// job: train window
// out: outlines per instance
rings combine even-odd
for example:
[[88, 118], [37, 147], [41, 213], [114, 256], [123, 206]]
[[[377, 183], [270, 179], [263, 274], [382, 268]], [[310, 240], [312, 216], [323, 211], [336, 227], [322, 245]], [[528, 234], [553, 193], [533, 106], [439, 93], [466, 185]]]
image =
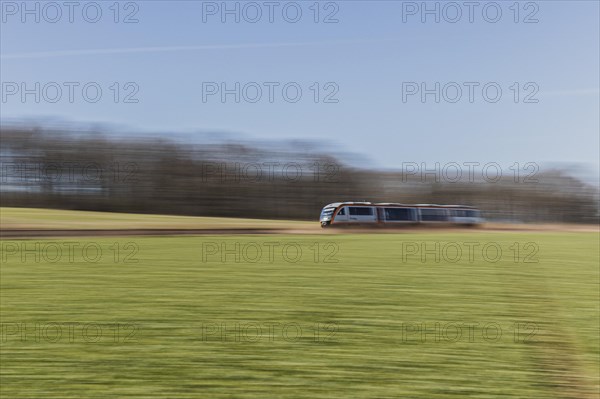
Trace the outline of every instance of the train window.
[[424, 221], [445, 221], [447, 220], [446, 213], [444, 209], [421, 209], [421, 220]]
[[470, 210], [461, 209], [457, 210], [453, 210], [453, 216], [458, 217], [467, 217], [474, 218], [479, 217], [479, 211], [475, 210]]
[[373, 209], [369, 207], [349, 207], [349, 215], [354, 216], [372, 216], [373, 214]]
[[413, 214], [413, 209], [407, 208], [385, 208], [385, 219], [391, 221], [410, 221], [414, 219]]
[[345, 208], [341, 208], [337, 214], [338, 215], [345, 215]]

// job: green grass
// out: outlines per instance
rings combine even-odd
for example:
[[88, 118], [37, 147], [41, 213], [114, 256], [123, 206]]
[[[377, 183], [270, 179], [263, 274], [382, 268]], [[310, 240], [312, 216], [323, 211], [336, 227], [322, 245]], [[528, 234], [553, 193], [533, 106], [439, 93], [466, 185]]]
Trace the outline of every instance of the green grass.
[[178, 216], [166, 215], [121, 213], [25, 208], [1, 207], [0, 212], [0, 225], [2, 229], [153, 229], [216, 229], [239, 228], [308, 228], [318, 229], [318, 222], [312, 222], [232, 218]]
[[[25, 241], [4, 241], [1, 274], [1, 308], [3, 331], [1, 346], [1, 393], [3, 398], [389, 398], [497, 398], [535, 398], [598, 397], [599, 235], [595, 233], [467, 233], [455, 234], [387, 234], [316, 236], [311, 235], [119, 238], [26, 241], [29, 249], [40, 242], [47, 258], [54, 256], [48, 243], [99, 243], [104, 251], [97, 264], [85, 260], [77, 249], [71, 263], [65, 255], [58, 262], [35, 261], [31, 252], [24, 263], [14, 249]], [[504, 253], [497, 263], [486, 262], [478, 250], [472, 263], [465, 254], [458, 263], [410, 258], [403, 262], [401, 242], [457, 242], [500, 243]], [[235, 244], [297, 243], [303, 251], [298, 263], [286, 262], [277, 249], [272, 263], [266, 254], [255, 264], [229, 255], [224, 263], [216, 254], [203, 261], [202, 246], [212, 242], [234, 248]], [[236, 323], [294, 323], [302, 328], [302, 337], [286, 340], [276, 326], [273, 340], [249, 330], [246, 340], [210, 335], [216, 322], [233, 329]], [[98, 342], [84, 342], [79, 327], [74, 328], [74, 342], [69, 342], [65, 328], [59, 341], [35, 340], [35, 323], [53, 323], [101, 323], [104, 335]], [[453, 322], [475, 325], [471, 343], [466, 329], [457, 343], [428, 333], [423, 343], [417, 334], [403, 335], [407, 323], [426, 323], [428, 330]], [[490, 322], [502, 327], [502, 337], [488, 341], [482, 337], [482, 328]], [[523, 263], [525, 242], [538, 245], [537, 263]], [[138, 246], [137, 263], [124, 262], [129, 241]], [[324, 262], [329, 242], [337, 245], [336, 263]], [[13, 334], [15, 323], [23, 323], [30, 330], [25, 338]], [[123, 323], [117, 343], [108, 323]], [[520, 242], [521, 258], [515, 263], [511, 244]], [[514, 327], [517, 322], [524, 324], [515, 342]], [[133, 331], [131, 325], [138, 326], [132, 341], [124, 338]], [[315, 338], [314, 325], [321, 322], [319, 337]], [[321, 248], [315, 262], [313, 242]], [[121, 250], [115, 263], [114, 242]], [[528, 337], [534, 325], [538, 331]]]

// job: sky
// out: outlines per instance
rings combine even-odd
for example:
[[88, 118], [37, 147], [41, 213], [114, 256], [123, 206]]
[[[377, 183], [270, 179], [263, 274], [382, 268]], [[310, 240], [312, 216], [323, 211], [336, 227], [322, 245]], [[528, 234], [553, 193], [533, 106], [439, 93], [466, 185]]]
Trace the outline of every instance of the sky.
[[139, 131], [187, 134], [193, 139], [199, 132], [218, 132], [252, 139], [269, 140], [307, 139], [323, 141], [325, 148], [359, 154], [380, 168], [396, 168], [407, 162], [496, 162], [507, 168], [515, 163], [580, 164], [597, 171], [599, 162], [600, 108], [599, 1], [476, 2], [329, 1], [218, 1], [150, 1], [46, 2], [1, 1], [2, 19], [0, 35], [1, 117], [3, 121], [37, 120], [56, 118], [76, 123], [102, 123]]

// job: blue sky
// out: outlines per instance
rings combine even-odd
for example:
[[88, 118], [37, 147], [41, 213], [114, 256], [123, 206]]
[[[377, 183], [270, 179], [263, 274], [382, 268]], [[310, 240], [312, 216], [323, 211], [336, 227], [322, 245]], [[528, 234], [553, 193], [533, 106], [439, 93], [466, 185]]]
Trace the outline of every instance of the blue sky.
[[[262, 18], [253, 24], [243, 19], [254, 18], [253, 9], [240, 1], [240, 23], [230, 14], [223, 24], [220, 12], [223, 2], [178, 1], [143, 1], [119, 3], [119, 22], [115, 23], [114, 1], [98, 2], [103, 16], [94, 24], [83, 19], [82, 8], [89, 2], [79, 2], [70, 23], [67, 8], [61, 5], [62, 18], [51, 24], [56, 12], [43, 2], [27, 2], [32, 10], [38, 3], [40, 22], [34, 22], [35, 14], [22, 15], [21, 2], [2, 2], [1, 48], [2, 118], [8, 120], [54, 117], [76, 122], [122, 125], [141, 131], [189, 132], [202, 131], [230, 132], [257, 139], [324, 139], [340, 150], [359, 153], [379, 167], [398, 167], [404, 162], [496, 162], [508, 166], [516, 162], [584, 163], [597, 170], [599, 153], [599, 1], [551, 1], [529, 2], [476, 2], [471, 23], [466, 5], [457, 1], [463, 16], [454, 24], [455, 10], [441, 2], [427, 2], [429, 8], [440, 7], [440, 22], [436, 24], [434, 15], [422, 15], [422, 2], [380, 1], [319, 2], [318, 24], [314, 22], [315, 0], [288, 4], [286, 18], [293, 20], [298, 4], [303, 14], [297, 23], [287, 22], [281, 11], [289, 2], [275, 2], [272, 24], [268, 19], [269, 8], [259, 1]], [[257, 103], [247, 101], [256, 94], [251, 84], [238, 104], [230, 94], [223, 103], [218, 95], [206, 95], [209, 83], [233, 88], [255, 81], [264, 91]], [[52, 86], [37, 104], [33, 95], [10, 94], [24, 81], [29, 88], [54, 82], [65, 88], [59, 101], [51, 104]], [[410, 82], [432, 88], [453, 82], [437, 104], [432, 93], [422, 102], [419, 93], [402, 99]], [[103, 90], [97, 103], [86, 102], [79, 89], [90, 81]], [[291, 82], [303, 92], [296, 103], [286, 101], [280, 88]], [[503, 93], [496, 103], [484, 99], [482, 86], [500, 87]], [[64, 82], [77, 82], [73, 103], [69, 102]], [[136, 90], [137, 103], [124, 103], [125, 96]], [[274, 85], [274, 101], [269, 102], [266, 81]], [[474, 83], [473, 102], [469, 102], [466, 82]], [[452, 104], [456, 84], [462, 88], [462, 97]], [[131, 14], [137, 23], [123, 23], [124, 16]], [[87, 7], [89, 21], [94, 18], [95, 7]], [[322, 22], [330, 13], [337, 23]], [[118, 82], [119, 92], [116, 103], [114, 82]], [[524, 102], [527, 94], [538, 103]], [[235, 8], [236, 1], [227, 1], [228, 7]], [[496, 18], [497, 3], [503, 15]], [[515, 103], [516, 86], [520, 96]], [[315, 103], [316, 86], [320, 93]]]

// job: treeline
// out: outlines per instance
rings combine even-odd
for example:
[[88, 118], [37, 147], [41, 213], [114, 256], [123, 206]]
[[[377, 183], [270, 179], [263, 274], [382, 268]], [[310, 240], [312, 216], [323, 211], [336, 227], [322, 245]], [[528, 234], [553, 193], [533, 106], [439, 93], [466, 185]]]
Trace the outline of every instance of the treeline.
[[57, 129], [4, 127], [0, 130], [1, 192], [1, 206], [53, 208], [123, 212], [280, 219], [316, 219], [323, 205], [342, 200], [419, 203], [463, 204], [479, 207], [488, 219], [534, 222], [598, 223], [598, 190], [559, 170], [535, 171], [535, 164], [526, 176], [482, 172], [479, 168], [458, 179], [461, 165], [443, 165], [432, 171], [410, 163], [397, 172], [367, 170], [351, 166], [328, 154], [299, 146], [284, 149], [266, 145], [234, 143], [210, 143], [198, 144], [173, 140]]

